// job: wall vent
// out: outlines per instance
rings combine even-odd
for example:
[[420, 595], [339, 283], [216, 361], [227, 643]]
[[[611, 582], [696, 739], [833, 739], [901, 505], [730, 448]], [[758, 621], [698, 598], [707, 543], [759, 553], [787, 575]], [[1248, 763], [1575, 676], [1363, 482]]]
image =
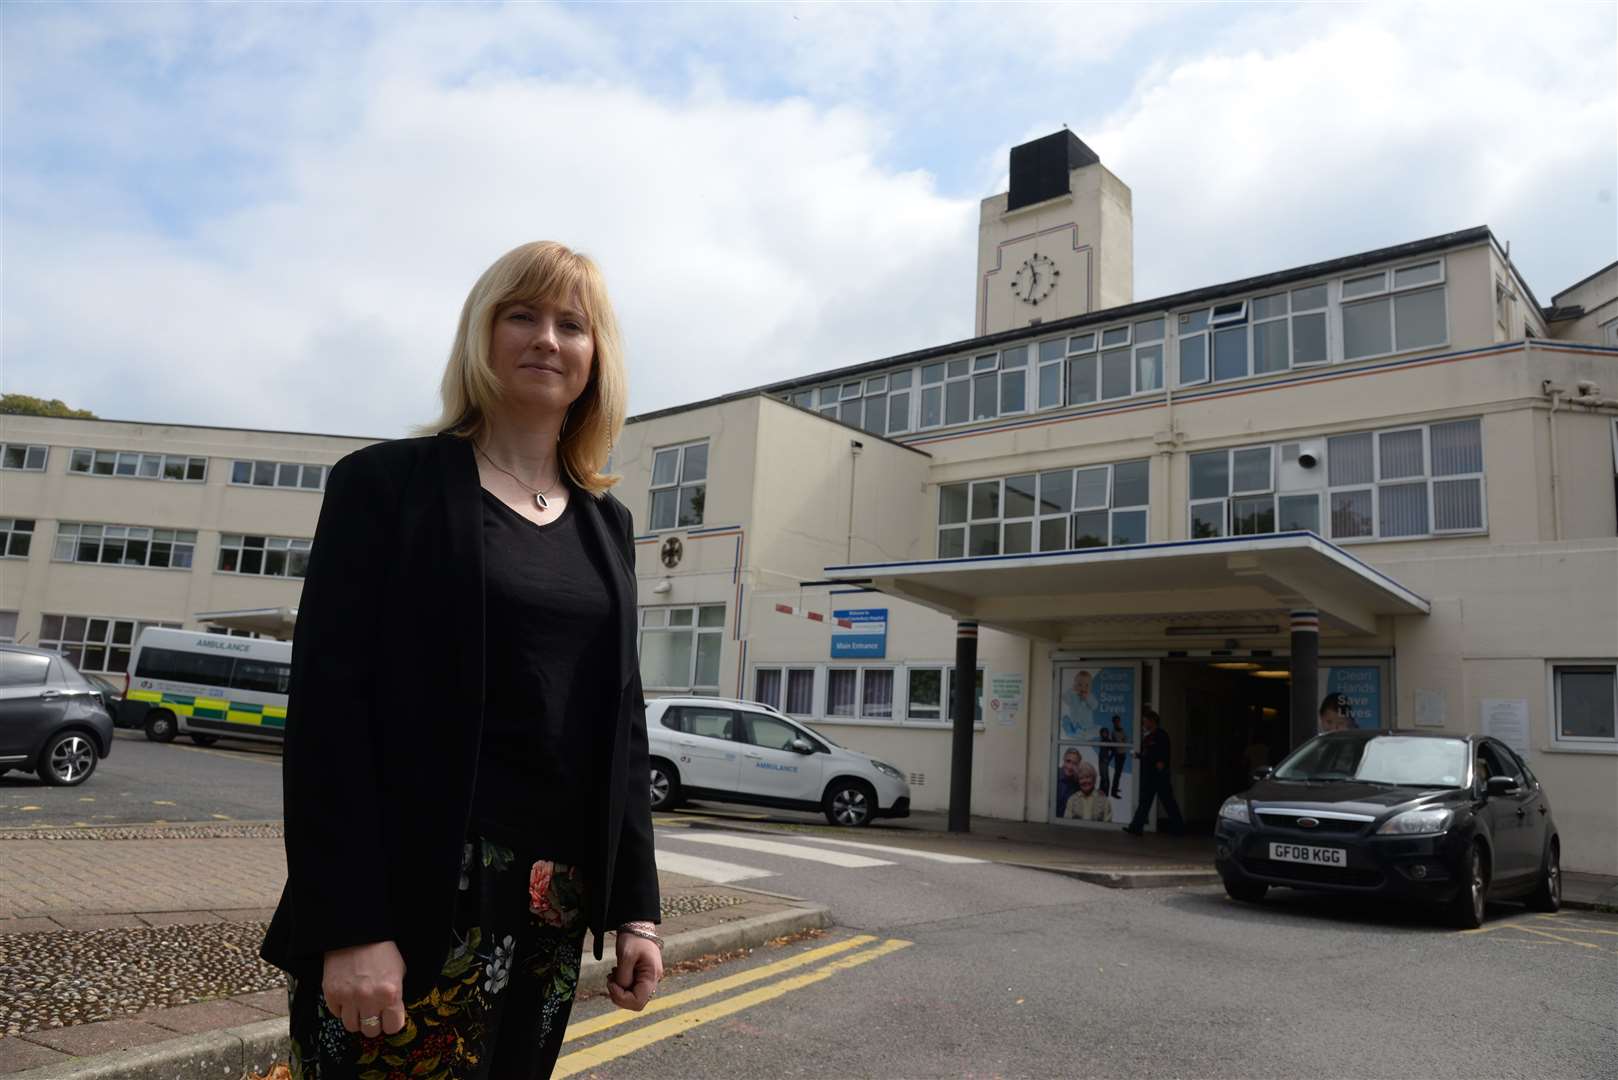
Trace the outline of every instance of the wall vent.
[[908, 783], [913, 787], [924, 786], [926, 781], [926, 774], [922, 773], [909, 773]]

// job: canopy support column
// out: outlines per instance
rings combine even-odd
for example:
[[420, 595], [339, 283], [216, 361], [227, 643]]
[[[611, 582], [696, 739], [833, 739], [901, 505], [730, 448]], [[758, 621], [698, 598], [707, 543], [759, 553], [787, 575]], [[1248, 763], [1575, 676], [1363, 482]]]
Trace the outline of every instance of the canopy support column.
[[948, 831], [955, 833], [969, 833], [974, 730], [977, 706], [977, 661], [978, 625], [976, 621], [958, 620], [955, 665], [954, 716], [951, 766], [951, 785], [948, 815]]
[[1289, 749], [1295, 749], [1316, 733], [1317, 723], [1319, 652], [1319, 612], [1310, 608], [1291, 611]]

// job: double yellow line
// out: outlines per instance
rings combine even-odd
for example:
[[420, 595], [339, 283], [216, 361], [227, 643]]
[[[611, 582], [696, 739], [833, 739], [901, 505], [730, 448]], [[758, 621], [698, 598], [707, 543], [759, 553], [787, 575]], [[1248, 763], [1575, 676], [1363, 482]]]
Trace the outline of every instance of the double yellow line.
[[559, 1078], [572, 1076], [635, 1052], [663, 1040], [780, 997], [908, 947], [913, 943], [893, 938], [872, 946], [879, 939], [870, 935], [860, 935], [759, 967], [707, 982], [662, 998], [654, 998], [641, 1013], [616, 1011], [569, 1025], [563, 1045], [582, 1040], [614, 1027], [630, 1023], [772, 979], [798, 969], [810, 969], [637, 1028], [584, 1049], [562, 1055], [552, 1076]]

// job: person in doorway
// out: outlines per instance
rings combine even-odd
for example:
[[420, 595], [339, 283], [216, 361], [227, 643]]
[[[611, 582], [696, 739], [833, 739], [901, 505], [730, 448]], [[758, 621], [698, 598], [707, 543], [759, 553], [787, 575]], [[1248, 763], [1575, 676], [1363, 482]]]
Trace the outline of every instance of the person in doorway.
[[1339, 692], [1331, 692], [1324, 697], [1319, 708], [1319, 731], [1323, 733], [1351, 730], [1354, 726], [1350, 705], [1346, 696]]
[[1069, 747], [1063, 751], [1057, 783], [1055, 810], [1057, 816], [1065, 816], [1068, 800], [1078, 789], [1078, 778], [1082, 760], [1080, 752], [1077, 748]]
[[[1127, 743], [1128, 737], [1123, 728], [1121, 716], [1114, 715], [1111, 720], [1111, 727], [1106, 736], [1112, 745], [1111, 750], [1112, 779], [1109, 792], [1113, 798], [1121, 798], [1121, 779], [1128, 756]], [[1107, 788], [1107, 770], [1104, 762], [1101, 771], [1101, 781], [1103, 788]]]
[[1099, 705], [1093, 694], [1093, 672], [1087, 669], [1081, 669], [1075, 672], [1070, 689], [1063, 693], [1061, 717], [1061, 734], [1064, 739], [1084, 739], [1093, 736], [1095, 724], [1094, 714]]
[[1110, 822], [1112, 818], [1111, 799], [1106, 791], [1097, 789], [1097, 770], [1087, 762], [1080, 762], [1077, 774], [1077, 790], [1069, 798], [1065, 806], [1064, 815], [1067, 819], [1097, 822]]
[[1252, 731], [1250, 741], [1245, 751], [1246, 763], [1250, 772], [1268, 768], [1270, 764], [1270, 752], [1262, 731], [1259, 727], [1255, 726]]
[[[461, 1077], [540, 1078], [552, 1075], [571, 1009], [585, 936], [616, 933], [616, 956], [606, 991], [620, 1009], [644, 1009], [661, 975], [660, 902], [649, 804], [647, 731], [635, 644], [634, 532], [629, 511], [609, 494], [608, 456], [623, 423], [627, 389], [618, 328], [601, 273], [591, 260], [555, 242], [516, 247], [485, 270], [466, 298], [441, 386], [444, 411], [425, 437], [372, 444], [331, 468], [304, 584], [294, 644], [283, 764], [287, 882], [260, 954], [288, 974], [292, 1077], [349, 1080], [390, 1070]], [[376, 626], [406, 626], [433, 611], [434, 633], [378, 636]]]
[[1170, 765], [1171, 749], [1169, 736], [1161, 728], [1158, 714], [1150, 706], [1142, 708], [1143, 737], [1142, 748], [1136, 755], [1141, 763], [1139, 803], [1132, 819], [1125, 829], [1132, 834], [1140, 836], [1150, 815], [1154, 800], [1161, 800], [1166, 819], [1161, 830], [1175, 834], [1183, 832], [1183, 821], [1172, 788]]

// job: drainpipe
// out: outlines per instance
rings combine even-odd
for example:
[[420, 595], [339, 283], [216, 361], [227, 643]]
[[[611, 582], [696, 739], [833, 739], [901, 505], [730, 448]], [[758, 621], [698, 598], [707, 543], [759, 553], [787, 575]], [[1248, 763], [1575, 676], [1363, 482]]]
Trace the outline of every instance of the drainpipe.
[[848, 528], [846, 546], [845, 564], [852, 564], [852, 544], [854, 536], [854, 518], [856, 494], [856, 475], [858, 458], [863, 449], [863, 443], [858, 440], [850, 440], [851, 461], [850, 466], [850, 481], [848, 519]]
[[1550, 397], [1551, 403], [1549, 416], [1550, 462], [1551, 473], [1550, 484], [1554, 531], [1553, 538], [1557, 541], [1562, 541], [1562, 523], [1560, 501], [1559, 455], [1556, 428], [1556, 412], [1564, 391], [1547, 380], [1542, 385], [1543, 391]]

